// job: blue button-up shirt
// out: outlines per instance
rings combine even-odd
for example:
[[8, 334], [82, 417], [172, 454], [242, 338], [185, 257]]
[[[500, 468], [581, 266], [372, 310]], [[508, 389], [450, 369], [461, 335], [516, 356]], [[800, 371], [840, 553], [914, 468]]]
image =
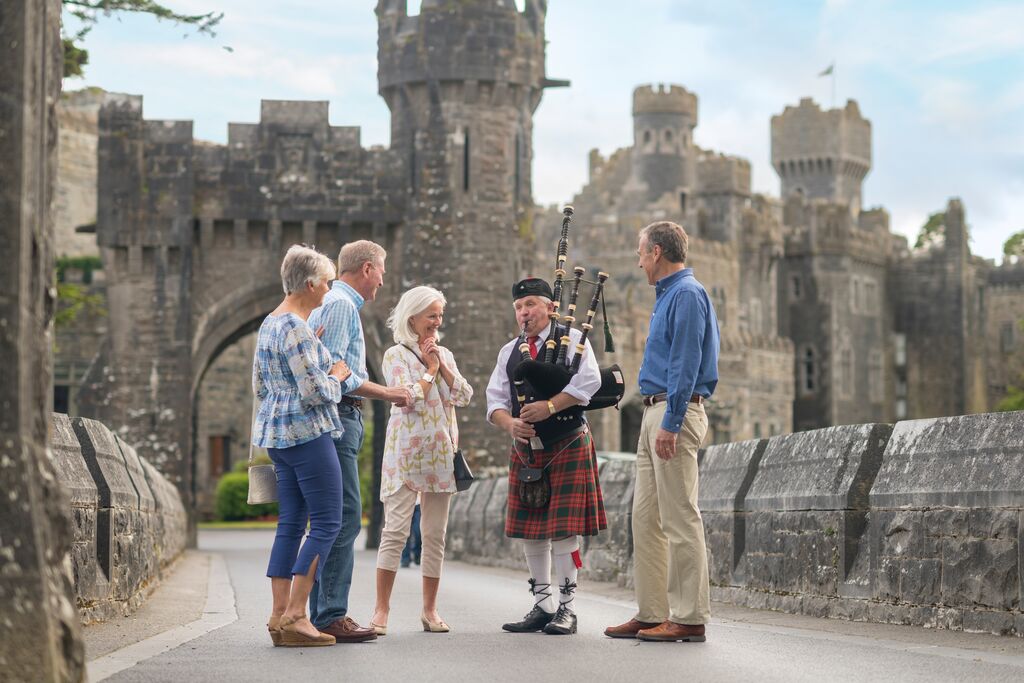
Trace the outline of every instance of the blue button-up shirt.
[[695, 393], [707, 398], [714, 392], [718, 379], [719, 332], [717, 318], [712, 304], [703, 286], [695, 279], [691, 268], [686, 268], [656, 281], [656, 300], [639, 375], [640, 392], [644, 395], [668, 393], [667, 408], [661, 427], [676, 434], [680, 429], [691, 397]]
[[339, 280], [334, 282], [330, 291], [325, 295], [322, 305], [312, 312], [308, 320], [308, 325], [314, 332], [322, 326], [324, 330], [321, 340], [330, 352], [334, 362], [344, 359], [352, 374], [342, 383], [343, 394], [350, 394], [368, 380], [365, 358], [365, 344], [359, 311], [364, 303], [364, 298], [348, 284]]

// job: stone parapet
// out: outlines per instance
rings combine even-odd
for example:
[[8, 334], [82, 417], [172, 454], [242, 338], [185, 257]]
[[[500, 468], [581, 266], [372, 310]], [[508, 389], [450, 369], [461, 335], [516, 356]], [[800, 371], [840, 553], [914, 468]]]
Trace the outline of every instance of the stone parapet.
[[129, 446], [99, 422], [53, 413], [51, 458], [60, 488], [68, 495], [74, 527], [71, 557], [77, 606], [83, 622], [99, 621], [133, 612], [157, 583], [164, 570], [184, 549], [187, 530], [187, 516], [177, 489]]
[[[1024, 412], [974, 415], [883, 424], [851, 425], [708, 447], [699, 456], [700, 498], [714, 599], [745, 606], [832, 618], [1024, 636], [1024, 518]], [[585, 540], [583, 578], [632, 585], [631, 512], [635, 464], [628, 456], [603, 454], [600, 473], [610, 528]], [[507, 497], [506, 478], [483, 480], [452, 507], [450, 556], [479, 564], [525, 567], [520, 545], [504, 537], [501, 529]]]

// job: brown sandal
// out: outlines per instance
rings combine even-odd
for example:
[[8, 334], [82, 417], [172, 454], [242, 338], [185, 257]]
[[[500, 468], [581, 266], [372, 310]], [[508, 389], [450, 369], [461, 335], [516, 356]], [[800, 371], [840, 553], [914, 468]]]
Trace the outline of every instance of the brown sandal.
[[336, 641], [335, 637], [329, 634], [322, 633], [318, 631], [318, 636], [309, 636], [294, 629], [295, 622], [304, 617], [290, 619], [282, 617], [280, 624], [280, 646], [285, 647], [313, 647], [334, 645]]

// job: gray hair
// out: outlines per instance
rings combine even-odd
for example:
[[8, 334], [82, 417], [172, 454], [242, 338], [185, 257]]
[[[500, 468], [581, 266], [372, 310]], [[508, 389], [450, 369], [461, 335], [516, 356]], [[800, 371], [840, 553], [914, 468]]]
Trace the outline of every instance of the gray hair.
[[387, 327], [392, 330], [394, 341], [399, 344], [417, 344], [418, 337], [411, 327], [410, 319], [414, 316], [423, 312], [431, 305], [436, 302], [440, 302], [443, 308], [447, 302], [442, 292], [429, 286], [417, 286], [405, 292], [401, 297], [387, 319]]
[[332, 280], [335, 276], [335, 266], [329, 257], [305, 245], [295, 244], [288, 248], [281, 265], [281, 277], [283, 289], [286, 295], [294, 294], [304, 288], [307, 282], [317, 285], [326, 280]]
[[673, 263], [684, 263], [687, 257], [688, 245], [688, 237], [684, 229], [678, 224], [667, 221], [661, 221], [650, 224], [641, 230], [640, 236], [647, 238], [648, 252], [652, 250], [655, 245], [660, 246], [666, 259]]
[[359, 271], [365, 263], [369, 262], [375, 265], [382, 265], [387, 255], [385, 249], [379, 245], [369, 240], [359, 240], [347, 243], [340, 250], [337, 263], [339, 275], [347, 273], [353, 273]]

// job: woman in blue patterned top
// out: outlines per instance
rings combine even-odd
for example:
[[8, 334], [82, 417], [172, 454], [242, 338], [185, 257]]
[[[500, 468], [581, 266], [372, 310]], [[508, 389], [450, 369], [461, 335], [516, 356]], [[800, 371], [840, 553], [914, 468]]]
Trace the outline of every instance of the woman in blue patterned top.
[[[305, 608], [321, 559], [327, 555], [341, 527], [342, 478], [332, 438], [343, 430], [335, 405], [342, 395], [341, 384], [351, 372], [343, 360], [332, 364], [330, 354], [305, 322], [314, 308], [320, 306], [336, 271], [330, 258], [306, 246], [294, 245], [287, 251], [280, 270], [285, 296], [283, 302], [265, 319], [259, 331], [253, 371], [253, 386], [259, 405], [253, 429], [253, 445], [267, 448], [278, 479], [279, 519], [267, 573], [271, 580], [274, 608], [267, 626], [275, 645], [298, 647], [335, 644], [335, 637], [318, 631], [306, 617]], [[300, 546], [308, 521], [310, 530], [306, 541]]]

